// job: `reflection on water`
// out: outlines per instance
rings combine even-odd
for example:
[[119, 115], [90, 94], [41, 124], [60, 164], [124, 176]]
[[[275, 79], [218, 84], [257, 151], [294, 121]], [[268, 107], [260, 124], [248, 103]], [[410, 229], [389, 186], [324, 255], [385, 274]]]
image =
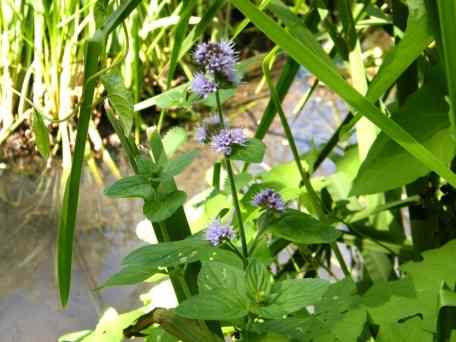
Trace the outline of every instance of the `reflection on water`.
[[[60, 180], [60, 173], [58, 167], [41, 176], [30, 176], [7, 170], [0, 174], [0, 270], [2, 277], [0, 284], [0, 342], [20, 341], [49, 342], [68, 332], [93, 328], [100, 312], [109, 306], [113, 306], [120, 312], [140, 306], [139, 294], [144, 293], [149, 286], [136, 286], [107, 289], [100, 292], [91, 291], [95, 286], [119, 269], [121, 259], [134, 248], [143, 244], [135, 235], [135, 227], [143, 218], [141, 211], [141, 202], [133, 200], [110, 200], [102, 195], [102, 191], [86, 171], [82, 181], [80, 206], [76, 236], [71, 300], [66, 310], [62, 310], [58, 300], [54, 269], [56, 232], [57, 228], [55, 205], [58, 201], [57, 191]], [[318, 145], [327, 140], [345, 114], [344, 105], [332, 95], [318, 89], [305, 109], [297, 115], [292, 126], [301, 152], [309, 151], [313, 144]], [[194, 195], [206, 187], [204, 173], [216, 157], [212, 152], [206, 152], [177, 180], [180, 187]], [[291, 155], [283, 137], [280, 122], [276, 119], [266, 140], [268, 149], [265, 161], [268, 165], [290, 160]], [[309, 87], [309, 76], [302, 70], [284, 104], [285, 111], [290, 114], [290, 121], [295, 118], [293, 110]], [[260, 100], [252, 111], [255, 120], [259, 120], [267, 100]], [[252, 118], [244, 114], [235, 119], [237, 125], [249, 126]], [[253, 92], [255, 85], [242, 85], [241, 91]], [[120, 163], [124, 174], [129, 173], [125, 163]], [[106, 171], [106, 184], [113, 182]], [[331, 164], [325, 169], [330, 172]]]

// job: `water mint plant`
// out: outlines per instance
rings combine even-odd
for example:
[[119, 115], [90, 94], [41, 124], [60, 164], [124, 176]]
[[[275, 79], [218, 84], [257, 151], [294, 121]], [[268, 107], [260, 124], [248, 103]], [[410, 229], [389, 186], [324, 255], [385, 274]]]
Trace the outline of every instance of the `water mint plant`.
[[[215, 110], [195, 131], [195, 139], [218, 152], [210, 173], [213, 182], [190, 203], [175, 178], [198, 157], [196, 151], [174, 154], [181, 146], [172, 139], [172, 129], [162, 136], [159, 128], [148, 128], [149, 135], [140, 147], [129, 133], [130, 123], [118, 102], [108, 116], [125, 149], [134, 174], [117, 181], [106, 190], [107, 196], [142, 199], [143, 213], [151, 223], [159, 243], [142, 246], [125, 257], [118, 272], [104, 282], [100, 287], [156, 282], [158, 277], [169, 277], [179, 303], [173, 309], [153, 308], [149, 302], [138, 310], [111, 320], [104, 319], [89, 336], [92, 342], [112, 329], [115, 342], [124, 337], [145, 337], [151, 341], [166, 339], [188, 342], [313, 341], [394, 341], [453, 342], [454, 332], [456, 267], [451, 262], [456, 256], [455, 174], [448, 166], [454, 164], [453, 111], [455, 96], [450, 30], [456, 16], [447, 2], [400, 1], [380, 2], [328, 2], [292, 4], [277, 0], [257, 7], [251, 0], [230, 0], [230, 6], [215, 0], [194, 27], [191, 21], [194, 2], [183, 2], [177, 13], [180, 19], [176, 27], [168, 78], [169, 91], [150, 100], [161, 109], [160, 118], [182, 112], [202, 117]], [[191, 45], [205, 36], [215, 38], [221, 33], [245, 43], [240, 33], [249, 21], [249, 29], [262, 31], [275, 46], [263, 57], [262, 70], [270, 99], [253, 135], [244, 128], [229, 126], [230, 116], [223, 108], [238, 86], [238, 74], [258, 63], [258, 57], [242, 61], [231, 40], [201, 42], [190, 52]], [[300, 127], [292, 125], [284, 99], [301, 65], [316, 77], [312, 87], [299, 101], [299, 108], [308, 104], [315, 89], [323, 92], [329, 88], [347, 102], [355, 115], [348, 115], [326, 145], [305, 153], [296, 138]], [[365, 28], [371, 21], [393, 48], [380, 67], [367, 59], [366, 37], [372, 33]], [[262, 141], [277, 116], [275, 133], [289, 149], [293, 160], [279, 165], [264, 159], [266, 145]], [[204, 29], [219, 5], [228, 10], [220, 25], [242, 13], [247, 18], [235, 27], [209, 32]], [[195, 72], [190, 86], [194, 96], [188, 96], [188, 84], [173, 86], [172, 77], [179, 68], [184, 71], [175, 82]], [[315, 173], [326, 158], [335, 163], [335, 174]], [[109, 68], [89, 72], [89, 95], [94, 92], [95, 77]], [[119, 101], [119, 95], [111, 85], [107, 93], [111, 101]], [[358, 139], [341, 142], [341, 137], [349, 135], [354, 127]], [[380, 131], [359, 120], [363, 115], [373, 122]], [[91, 65], [107, 63], [102, 52]], [[322, 40], [333, 48], [329, 54], [319, 46]], [[78, 157], [81, 162], [84, 144], [79, 144]], [[92, 48], [101, 52], [104, 40]], [[84, 114], [89, 113], [90, 103], [84, 103]], [[275, 68], [282, 69], [276, 83]], [[121, 14], [108, 21], [118, 23]], [[196, 219], [188, 223], [186, 212]], [[244, 110], [233, 101], [236, 112]], [[72, 243], [65, 233], [62, 242]], [[204, 148], [199, 158], [207, 158]], [[124, 3], [131, 10], [135, 3]], [[64, 213], [74, 210], [64, 206]]]

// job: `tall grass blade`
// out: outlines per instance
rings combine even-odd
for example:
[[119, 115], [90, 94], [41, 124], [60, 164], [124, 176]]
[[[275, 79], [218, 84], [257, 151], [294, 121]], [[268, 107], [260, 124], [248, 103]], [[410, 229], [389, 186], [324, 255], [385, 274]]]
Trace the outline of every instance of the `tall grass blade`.
[[60, 297], [62, 305], [66, 306], [70, 295], [73, 243], [79, 197], [79, 188], [82, 169], [92, 108], [93, 97], [97, 81], [96, 75], [99, 71], [99, 63], [100, 57], [104, 52], [105, 41], [108, 34], [114, 30], [135, 8], [140, 2], [140, 0], [131, 0], [123, 3], [107, 20], [105, 25], [103, 25], [103, 31], [96, 31], [93, 37], [87, 43], [84, 65], [84, 83], [75, 148], [70, 174], [65, 189], [65, 193], [60, 218], [57, 257], [57, 268]]
[[441, 0], [437, 0], [442, 43], [443, 59], [444, 57], [446, 75], [448, 86], [450, 105], [450, 111], [449, 115], [452, 131], [453, 139], [456, 139], [456, 62], [456, 43], [455, 39], [456, 35], [456, 28], [455, 24], [456, 16], [456, 1]]
[[318, 55], [313, 50], [306, 41], [302, 42], [281, 27], [276, 22], [252, 5], [250, 1], [240, 0], [232, 0], [233, 4], [273, 41], [300, 63], [308, 69], [340, 96], [350, 105], [365, 116], [382, 130], [395, 141], [427, 167], [434, 171], [453, 185], [456, 186], [456, 175], [442, 161], [437, 158], [423, 146], [412, 136], [395, 122], [388, 118], [374, 105], [350, 86], [341, 76], [333, 65], [329, 64]]

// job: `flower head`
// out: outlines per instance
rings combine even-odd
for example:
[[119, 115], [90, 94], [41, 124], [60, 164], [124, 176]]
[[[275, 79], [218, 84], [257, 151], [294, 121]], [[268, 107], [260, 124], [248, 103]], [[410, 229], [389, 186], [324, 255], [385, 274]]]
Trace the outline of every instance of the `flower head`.
[[214, 134], [217, 134], [221, 127], [221, 121], [219, 116], [216, 112], [209, 117], [202, 120], [202, 125], [196, 128], [195, 133], [195, 140], [199, 142], [204, 144], [209, 142]]
[[206, 232], [206, 239], [210, 241], [212, 245], [216, 246], [223, 242], [223, 240], [230, 240], [235, 238], [235, 233], [233, 229], [230, 225], [221, 223], [220, 219], [214, 219], [209, 225]]
[[255, 206], [263, 207], [273, 209], [280, 211], [283, 211], [285, 208], [285, 203], [282, 198], [280, 194], [271, 189], [266, 189], [256, 194], [252, 202]]
[[202, 73], [196, 73], [193, 78], [191, 82], [192, 91], [202, 97], [205, 98], [210, 94], [215, 92], [216, 90], [217, 92], [217, 86], [214, 82], [210, 80]]
[[211, 144], [215, 151], [223, 154], [229, 156], [232, 152], [233, 145], [243, 145], [247, 142], [247, 138], [246, 138], [242, 129], [236, 128], [231, 129], [223, 129], [217, 134], [212, 137]]
[[194, 60], [201, 66], [203, 67], [205, 71], [224, 76], [229, 81], [233, 83], [237, 83], [237, 76], [235, 71], [235, 67], [237, 60], [237, 52], [235, 51], [233, 42], [223, 40], [217, 43], [200, 43], [195, 50], [193, 56]]

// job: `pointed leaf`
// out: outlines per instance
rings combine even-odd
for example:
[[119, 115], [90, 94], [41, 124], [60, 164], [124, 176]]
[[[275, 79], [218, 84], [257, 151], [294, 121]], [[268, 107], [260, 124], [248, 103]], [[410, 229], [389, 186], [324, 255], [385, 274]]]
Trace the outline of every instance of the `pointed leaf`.
[[152, 222], [161, 222], [172, 216], [180, 207], [184, 204], [187, 197], [186, 193], [182, 191], [176, 191], [169, 194], [164, 195], [160, 195], [158, 199], [152, 200], [146, 200], [144, 204], [143, 211], [145, 216]]
[[234, 160], [239, 160], [254, 163], [258, 163], [262, 162], [266, 148], [263, 142], [255, 138], [248, 140], [246, 144], [242, 146], [238, 145], [234, 147], [230, 158]]
[[129, 198], [137, 198], [150, 199], [154, 197], [155, 191], [154, 189], [146, 177], [142, 175], [135, 175], [120, 179], [109, 187], [104, 191], [105, 195], [110, 197]]

